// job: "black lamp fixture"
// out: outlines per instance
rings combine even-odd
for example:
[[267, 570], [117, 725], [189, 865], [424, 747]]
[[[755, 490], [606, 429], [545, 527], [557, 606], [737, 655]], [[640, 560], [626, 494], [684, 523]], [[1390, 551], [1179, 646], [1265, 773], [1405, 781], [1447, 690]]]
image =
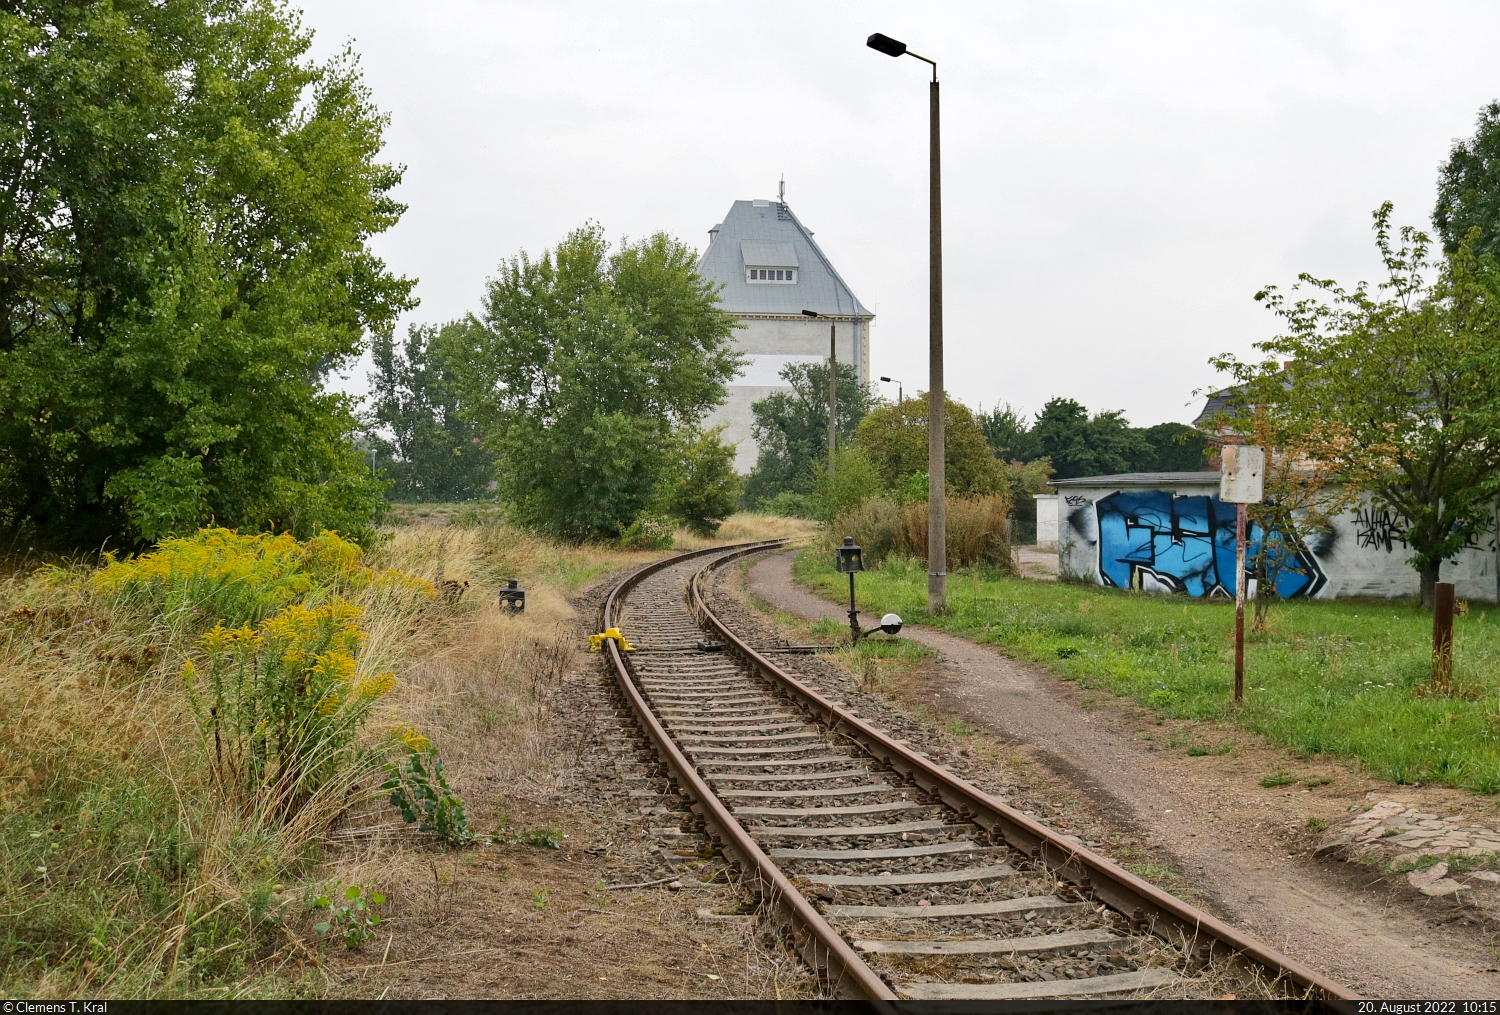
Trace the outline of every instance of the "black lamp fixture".
[[898, 57], [904, 55], [907, 51], [906, 44], [880, 33], [874, 33], [867, 38], [867, 46], [891, 57]]
[[498, 604], [501, 610], [513, 614], [525, 613], [526, 589], [519, 587], [518, 579], [512, 578], [507, 581], [506, 586], [499, 591], [499, 599]]
[[904, 403], [904, 383], [900, 380], [892, 378], [888, 376], [880, 376], [880, 381], [886, 383], [898, 383], [898, 405]]
[[842, 545], [837, 548], [836, 566], [839, 573], [850, 573], [863, 572], [865, 568], [862, 559], [862, 548], [854, 543], [853, 537], [845, 536]]

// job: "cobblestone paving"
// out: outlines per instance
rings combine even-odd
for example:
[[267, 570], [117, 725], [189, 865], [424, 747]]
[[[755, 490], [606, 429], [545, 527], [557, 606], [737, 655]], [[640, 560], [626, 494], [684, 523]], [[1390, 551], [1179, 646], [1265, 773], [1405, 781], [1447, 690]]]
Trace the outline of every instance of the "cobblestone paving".
[[1462, 866], [1477, 867], [1500, 858], [1500, 830], [1473, 823], [1463, 816], [1446, 817], [1423, 811], [1396, 800], [1383, 800], [1357, 815], [1325, 838], [1318, 852], [1345, 851], [1369, 856], [1398, 868], [1419, 862], [1423, 857], [1452, 857], [1454, 862], [1445, 861], [1407, 873], [1407, 881], [1426, 896], [1450, 895], [1469, 887], [1471, 882], [1500, 883], [1500, 872], [1475, 869], [1450, 875], [1450, 869]]

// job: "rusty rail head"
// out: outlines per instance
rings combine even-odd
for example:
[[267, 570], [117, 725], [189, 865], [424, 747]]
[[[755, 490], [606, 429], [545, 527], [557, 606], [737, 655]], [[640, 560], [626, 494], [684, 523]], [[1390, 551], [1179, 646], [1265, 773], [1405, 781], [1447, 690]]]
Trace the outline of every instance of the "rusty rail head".
[[708, 607], [700, 581], [707, 571], [766, 547], [747, 547], [716, 560], [695, 574], [691, 583], [691, 605], [696, 617], [760, 675], [785, 690], [832, 732], [840, 732], [859, 743], [866, 751], [912, 783], [1008, 844], [1037, 859], [1158, 936], [1182, 947], [1189, 956], [1198, 955], [1207, 944], [1209, 957], [1245, 957], [1299, 985], [1310, 997], [1331, 1000], [1358, 1000], [1359, 995], [1260, 942], [1243, 935], [1224, 922], [1180, 900], [994, 798], [880, 732], [781, 669], [734, 634]]
[[[897, 995], [827, 922], [770, 859], [724, 805], [677, 746], [643, 697], [614, 639], [607, 642], [609, 657], [621, 690], [664, 762], [670, 767], [683, 793], [691, 799], [693, 811], [701, 817], [710, 835], [718, 840], [723, 851], [735, 860], [756, 892], [781, 910], [794, 926], [794, 942], [813, 969], [827, 969], [831, 979], [862, 997], [880, 1001], [896, 1001]], [[679, 554], [647, 566], [626, 579], [611, 592], [602, 609], [603, 629], [616, 626], [616, 605], [642, 578], [693, 557], [724, 551], [724, 546]], [[728, 559], [784, 545], [784, 539], [741, 545]]]

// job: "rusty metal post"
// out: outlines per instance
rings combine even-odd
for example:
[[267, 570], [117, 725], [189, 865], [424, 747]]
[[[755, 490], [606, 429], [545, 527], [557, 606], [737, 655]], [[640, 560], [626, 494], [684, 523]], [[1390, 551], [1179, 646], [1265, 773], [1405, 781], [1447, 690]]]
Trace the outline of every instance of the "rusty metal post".
[[1246, 588], [1245, 567], [1247, 528], [1247, 504], [1238, 502], [1236, 513], [1236, 605], [1235, 640], [1234, 705], [1242, 705], [1244, 698], [1244, 621]]
[[1434, 608], [1431, 683], [1433, 687], [1447, 693], [1451, 685], [1452, 667], [1453, 624], [1455, 597], [1455, 585], [1450, 582], [1436, 582], [1434, 588]]

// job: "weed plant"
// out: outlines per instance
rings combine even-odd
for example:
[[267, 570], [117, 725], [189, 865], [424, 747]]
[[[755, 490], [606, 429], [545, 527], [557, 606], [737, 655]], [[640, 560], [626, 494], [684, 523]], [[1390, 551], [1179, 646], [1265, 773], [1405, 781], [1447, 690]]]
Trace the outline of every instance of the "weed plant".
[[[1500, 793], [1500, 619], [1477, 607], [1455, 619], [1455, 697], [1429, 694], [1431, 617], [1405, 601], [1290, 601], [1272, 607], [1267, 628], [1248, 637], [1246, 703], [1232, 708], [1233, 602], [1150, 595], [1086, 585], [1023, 579], [993, 572], [956, 573], [949, 581], [949, 611], [935, 618], [926, 611], [926, 568], [920, 561], [894, 556], [858, 578], [861, 609], [874, 616], [891, 610], [910, 622], [931, 625], [999, 648], [1063, 677], [1134, 699], [1166, 719], [1227, 719], [1305, 757], [1323, 754], [1361, 762], [1376, 776], [1400, 783], [1439, 782], [1490, 794]], [[834, 572], [830, 554], [802, 554], [794, 567], [799, 579], [834, 601], [847, 599], [847, 578]]]
[[391, 742], [383, 729], [363, 730], [377, 703], [395, 688], [394, 676], [366, 653], [371, 618], [405, 627], [431, 605], [427, 582], [366, 565], [359, 548], [331, 533], [302, 543], [285, 536], [242, 536], [220, 529], [166, 541], [152, 554], [7, 576], [0, 584], [0, 840], [7, 858], [0, 870], [0, 981], [9, 996], [223, 997], [299, 990], [277, 972], [302, 957], [284, 923], [300, 916], [279, 882], [307, 874], [319, 840]]

